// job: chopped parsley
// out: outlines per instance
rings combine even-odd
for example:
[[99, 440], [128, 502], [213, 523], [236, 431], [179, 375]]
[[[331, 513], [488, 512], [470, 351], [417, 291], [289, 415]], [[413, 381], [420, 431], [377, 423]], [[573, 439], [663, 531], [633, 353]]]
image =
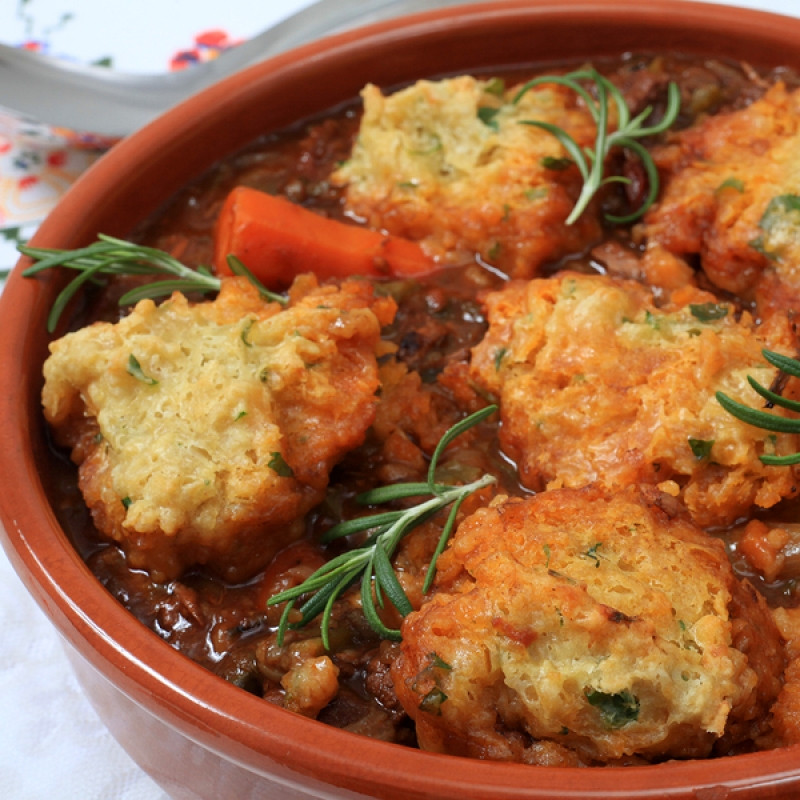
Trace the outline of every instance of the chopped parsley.
[[581, 555], [585, 558], [595, 561], [595, 568], [599, 568], [600, 564], [600, 558], [598, 552], [599, 548], [602, 546], [602, 542], [597, 542], [584, 553]]
[[692, 315], [701, 322], [708, 322], [718, 320], [726, 317], [730, 311], [727, 305], [709, 302], [698, 304], [689, 304], [689, 309]]
[[441, 669], [447, 671], [452, 671], [452, 666], [446, 662], [434, 651], [430, 653], [431, 662], [430, 666], [435, 669]]
[[590, 705], [597, 709], [600, 714], [607, 729], [619, 729], [638, 719], [640, 708], [639, 700], [627, 689], [617, 693], [608, 693], [593, 689], [585, 689], [585, 696]]
[[720, 184], [715, 191], [715, 194], [719, 193], [727, 189], [733, 189], [740, 193], [744, 192], [744, 183], [741, 179], [734, 177], [729, 177]]
[[145, 374], [137, 358], [132, 353], [129, 356], [127, 367], [127, 372], [136, 379], [148, 385], [155, 385], [159, 382], [154, 378]]
[[689, 437], [688, 442], [693, 454], [697, 460], [709, 459], [710, 455], [715, 440], [706, 440]]
[[489, 94], [502, 98], [505, 91], [505, 81], [501, 78], [495, 77], [488, 81], [484, 87], [484, 91]]
[[764, 232], [748, 244], [769, 259], [779, 259], [781, 245], [796, 239], [797, 233], [800, 228], [800, 195], [792, 194], [786, 194], [774, 197], [767, 206], [759, 222], [759, 228]]
[[283, 456], [279, 451], [273, 451], [271, 457], [268, 466], [281, 477], [295, 477], [292, 468], [288, 465]]
[[252, 347], [252, 343], [248, 339], [248, 335], [255, 321], [251, 317], [245, 320], [241, 334], [241, 339], [246, 347]]
[[441, 704], [447, 700], [447, 695], [438, 687], [433, 687], [422, 699], [419, 705], [419, 710], [437, 716], [441, 716]]
[[488, 106], [483, 106], [478, 108], [477, 113], [479, 120], [494, 130], [498, 130], [498, 125], [496, 119], [496, 117], [500, 109]]
[[573, 160], [567, 157], [560, 157], [546, 156], [541, 159], [540, 163], [544, 168], [555, 171], [562, 171], [567, 169], [575, 163]]

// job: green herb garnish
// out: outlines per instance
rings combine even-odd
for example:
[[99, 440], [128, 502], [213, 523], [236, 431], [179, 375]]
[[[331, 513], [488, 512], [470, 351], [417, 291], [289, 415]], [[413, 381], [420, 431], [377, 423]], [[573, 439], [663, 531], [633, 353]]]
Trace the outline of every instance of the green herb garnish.
[[735, 177], [729, 177], [720, 184], [715, 191], [715, 195], [727, 189], [732, 189], [740, 193], [744, 191], [745, 186], [742, 180]]
[[800, 195], [792, 194], [785, 194], [772, 198], [759, 222], [759, 227], [767, 231], [780, 224], [785, 220], [786, 216], [795, 213], [800, 212]]
[[780, 254], [775, 248], [775, 244], [779, 247], [782, 242], [794, 240], [797, 234], [797, 229], [800, 224], [800, 195], [786, 194], [773, 197], [767, 206], [758, 224], [763, 233], [748, 244], [770, 260], [779, 260]]
[[[321, 636], [325, 648], [329, 649], [329, 627], [333, 604], [351, 585], [360, 580], [363, 613], [372, 629], [384, 638], [400, 639], [400, 630], [388, 629], [380, 618], [376, 604], [383, 606], [385, 596], [404, 617], [413, 609], [391, 565], [391, 559], [401, 540], [414, 528], [448, 506], [452, 506], [429, 565], [423, 590], [427, 592], [432, 582], [438, 557], [444, 549], [455, 525], [457, 513], [464, 500], [474, 492], [495, 482], [495, 477], [488, 474], [466, 485], [449, 485], [436, 482], [436, 471], [440, 457], [451, 441], [495, 412], [498, 406], [492, 405], [470, 415], [454, 425], [442, 436], [431, 458], [426, 482], [417, 483], [400, 483], [367, 491], [357, 498], [361, 505], [379, 505], [401, 499], [429, 495], [430, 497], [406, 509], [381, 512], [340, 523], [328, 530], [322, 541], [331, 542], [355, 533], [368, 532], [369, 536], [363, 545], [338, 555], [321, 567], [301, 584], [270, 597], [268, 606], [287, 602], [278, 627], [278, 641], [281, 645], [287, 629], [302, 628], [321, 614]], [[289, 622], [290, 614], [297, 600], [305, 595], [310, 595], [299, 608], [300, 618], [298, 622]]]
[[[188, 292], [218, 292], [222, 281], [212, 274], [208, 267], [189, 268], [164, 251], [100, 234], [97, 241], [85, 247], [71, 250], [37, 248], [21, 244], [17, 248], [22, 254], [33, 259], [36, 263], [22, 272], [25, 277], [30, 277], [42, 271], [56, 267], [64, 267], [75, 270], [79, 273], [57, 296], [47, 320], [47, 331], [53, 332], [62, 313], [73, 296], [88, 282], [97, 283], [102, 276], [115, 275], [173, 275], [172, 279], [156, 281], [136, 288], [124, 294], [119, 301], [120, 305], [133, 304], [145, 298], [163, 297], [175, 291]], [[231, 271], [236, 275], [244, 276], [257, 287], [262, 296], [271, 301], [287, 304], [286, 298], [265, 288], [237, 257], [230, 255], [227, 260]]]
[[689, 304], [690, 313], [697, 319], [702, 322], [709, 322], [725, 318], [729, 312], [729, 308], [727, 305], [710, 302], [698, 304]]
[[[520, 122], [542, 128], [555, 136], [580, 171], [583, 181], [583, 187], [576, 203], [565, 224], [571, 225], [579, 218], [597, 192], [607, 183], [630, 183], [629, 179], [619, 175], [604, 176], [606, 158], [614, 147], [622, 147], [633, 151], [639, 158], [646, 172], [649, 184], [648, 193], [640, 208], [631, 214], [623, 216], [607, 215], [608, 220], [618, 223], [630, 222], [643, 215], [656, 199], [660, 187], [657, 168], [647, 149], [638, 140], [665, 132], [675, 121], [680, 109], [680, 91], [675, 83], [669, 83], [665, 113], [660, 122], [649, 126], [644, 124], [653, 111], [650, 105], [633, 118], [620, 90], [610, 81], [593, 69], [573, 71], [562, 76], [542, 76], [526, 82], [512, 101], [516, 104], [526, 92], [537, 86], [550, 83], [561, 84], [575, 91], [584, 101], [595, 122], [597, 130], [594, 147], [582, 149], [567, 131], [553, 124], [537, 120], [525, 120]], [[609, 132], [609, 97], [614, 101], [617, 111], [617, 129]], [[580, 83], [586, 80], [592, 81], [596, 88], [596, 98]]]
[[500, 109], [495, 107], [486, 106], [478, 107], [477, 114], [478, 118], [486, 125], [494, 130], [498, 130], [498, 125], [496, 119], [495, 119]]
[[709, 458], [715, 440], [706, 440], [689, 437], [688, 442], [690, 449], [697, 460], [705, 460]]
[[132, 354], [130, 354], [128, 360], [127, 371], [131, 376], [148, 385], [155, 385], [159, 382], [154, 378], [145, 374], [137, 358]]
[[[715, 396], [720, 405], [737, 419], [764, 430], [792, 434], [800, 434], [800, 418], [788, 418], [772, 414], [762, 410], [753, 408], [734, 400], [719, 390]], [[800, 402], [789, 399], [765, 387], [748, 374], [747, 379], [752, 388], [767, 401], [766, 407], [770, 408], [776, 406], [800, 413]], [[800, 360], [765, 349], [761, 351], [766, 360], [786, 375], [800, 378]], [[800, 464], [800, 452], [794, 454], [779, 456], [765, 454], [760, 456], [760, 460], [765, 464], [778, 466]]]
[[607, 729], [617, 729], [637, 720], [639, 715], [640, 705], [638, 700], [628, 689], [617, 693], [608, 693], [592, 689], [586, 689], [585, 695], [589, 704], [598, 709]]
[[449, 663], [445, 662], [435, 651], [430, 654], [431, 662], [431, 667], [435, 669], [440, 669], [446, 671], [451, 671], [452, 667]]
[[584, 553], [582, 555], [586, 558], [595, 562], [595, 568], [599, 568], [600, 564], [599, 548], [602, 546], [602, 542], [597, 542]]
[[447, 696], [440, 687], [433, 687], [422, 699], [419, 705], [419, 710], [423, 712], [432, 714], [436, 716], [441, 716], [441, 704], [447, 700]]
[[247, 318], [244, 323], [241, 335], [241, 339], [244, 345], [249, 348], [252, 347], [252, 343], [248, 340], [248, 336], [252, 327], [254, 326], [255, 320], [251, 318]]
[[505, 91], [505, 81], [501, 78], [496, 77], [489, 80], [486, 84], [483, 89], [484, 92], [502, 98]]
[[564, 157], [560, 157], [546, 156], [541, 159], [541, 165], [545, 168], [554, 171], [562, 171], [567, 169], [575, 163], [570, 158]]
[[424, 694], [418, 706], [419, 710], [437, 716], [441, 716], [441, 706], [448, 698], [441, 686], [442, 673], [452, 672], [452, 666], [446, 662], [435, 652], [431, 652], [429, 656], [430, 662], [418, 675], [414, 685], [414, 691], [418, 691], [418, 684], [422, 683], [428, 686], [432, 680], [434, 686]]
[[294, 473], [292, 469], [279, 451], [273, 451], [270, 460], [268, 463], [268, 467], [278, 474], [281, 477], [285, 477], [289, 478], [294, 477]]

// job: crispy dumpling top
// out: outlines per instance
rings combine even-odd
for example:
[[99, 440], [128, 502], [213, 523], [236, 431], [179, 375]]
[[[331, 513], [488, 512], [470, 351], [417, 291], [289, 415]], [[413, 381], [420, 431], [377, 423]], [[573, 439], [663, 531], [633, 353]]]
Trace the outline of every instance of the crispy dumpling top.
[[313, 281], [296, 286], [288, 308], [264, 302], [248, 282], [231, 278], [215, 301], [192, 304], [178, 292], [160, 306], [144, 299], [118, 324], [97, 323], [55, 341], [44, 369], [43, 410], [60, 440], [73, 448], [73, 458], [81, 465], [80, 484], [99, 530], [122, 544], [132, 564], [171, 577], [192, 564], [206, 564], [229, 577], [252, 573], [302, 530], [301, 516], [323, 497], [331, 467], [343, 454], [361, 442], [375, 414], [381, 322], [392, 318], [393, 301], [376, 301], [368, 284], [358, 282], [318, 289]]
[[800, 300], [800, 90], [789, 91], [780, 81], [758, 99], [745, 108], [708, 117], [674, 136], [668, 144], [655, 148], [654, 155], [664, 179], [661, 198], [646, 216], [640, 233], [651, 247], [658, 246], [681, 256], [698, 257], [702, 269], [716, 287], [749, 298], [757, 297], [764, 308], [785, 311]]
[[766, 508], [795, 493], [796, 483], [792, 469], [764, 465], [758, 458], [763, 453], [785, 454], [798, 451], [796, 435], [771, 434], [735, 419], [715, 400], [718, 390], [756, 408], [761, 401], [746, 379], [749, 374], [768, 387], [778, 371], [763, 360], [761, 348], [788, 349], [792, 334], [785, 320], [757, 327], [747, 313], [739, 315], [733, 305], [718, 302], [712, 294], [688, 287], [658, 300], [653, 292], [637, 282], [600, 276], [561, 273], [553, 278], [513, 283], [486, 298], [490, 328], [473, 352], [472, 377], [500, 400], [503, 423], [500, 442], [517, 463], [523, 484], [534, 490], [564, 486], [576, 488], [597, 481], [611, 488], [640, 483], [656, 485], [682, 499], [697, 522], [704, 526], [729, 524], [755, 504]]
[[375, 227], [422, 242], [428, 251], [444, 263], [472, 260], [476, 253], [486, 262], [511, 275], [522, 277], [536, 274], [542, 262], [576, 251], [600, 236], [600, 224], [593, 206], [572, 227], [563, 224], [580, 192], [580, 175], [553, 134], [523, 122], [535, 119], [566, 129], [580, 145], [591, 145], [595, 130], [592, 118], [570, 90], [554, 84], [538, 87], [524, 94], [517, 103], [511, 102], [520, 87], [505, 88], [498, 82], [461, 76], [439, 81], [422, 81], [386, 97], [374, 84], [363, 89], [364, 113], [351, 158], [332, 175], [335, 182], [344, 185], [348, 211]]
[[632, 487], [609, 496], [597, 486], [549, 491], [522, 499], [499, 499], [464, 520], [440, 561], [433, 596], [404, 621], [400, 659], [392, 667], [397, 695], [416, 723], [419, 741], [425, 749], [484, 758], [556, 764], [606, 763], [639, 755], [650, 759], [707, 756], [727, 731], [746, 738], [767, 722], [769, 708], [778, 692], [783, 665], [782, 643], [762, 598], [735, 578], [722, 543], [691, 524], [669, 497]]

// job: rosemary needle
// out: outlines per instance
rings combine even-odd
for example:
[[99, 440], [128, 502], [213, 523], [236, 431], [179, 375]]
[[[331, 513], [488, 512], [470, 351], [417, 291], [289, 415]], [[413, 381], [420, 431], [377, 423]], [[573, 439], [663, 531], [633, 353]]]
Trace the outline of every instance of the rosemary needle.
[[[458, 510], [465, 499], [478, 490], [496, 482], [496, 478], [488, 474], [466, 485], [449, 485], [436, 482], [435, 475], [439, 459], [450, 441], [494, 413], [498, 406], [491, 405], [468, 416], [450, 428], [440, 440], [431, 458], [426, 482], [402, 483], [378, 488], [364, 493], [357, 498], [361, 505], [377, 505], [404, 498], [425, 497], [420, 502], [406, 509], [381, 512], [343, 522], [329, 529], [323, 538], [325, 543], [359, 532], [368, 532], [369, 536], [362, 546], [344, 552], [322, 566], [302, 583], [270, 597], [268, 606], [286, 602], [278, 627], [278, 642], [282, 645], [287, 628], [300, 629], [321, 614], [321, 636], [325, 648], [329, 649], [329, 627], [334, 602], [354, 583], [361, 579], [360, 595], [365, 618], [374, 631], [385, 638], [400, 639], [400, 631], [388, 628], [381, 619], [377, 605], [383, 606], [385, 596], [403, 617], [411, 612], [412, 607], [391, 564], [391, 559], [401, 540], [413, 529], [447, 506], [451, 508], [429, 565], [423, 590], [428, 591], [434, 575], [436, 560], [444, 548], [454, 528]], [[289, 617], [297, 599], [308, 596], [299, 610], [300, 618], [298, 622], [289, 622]]]
[[[553, 82], [570, 88], [582, 98], [596, 125], [596, 136], [593, 148], [581, 148], [568, 132], [553, 124], [537, 120], [524, 120], [520, 123], [535, 126], [551, 133], [560, 143], [579, 170], [583, 181], [582, 188], [575, 205], [566, 220], [567, 225], [573, 224], [586, 209], [591, 200], [604, 185], [614, 182], [629, 183], [629, 179], [619, 175], [604, 176], [606, 158], [613, 148], [619, 146], [633, 151], [642, 163], [648, 178], [648, 194], [639, 209], [626, 216], [605, 215], [614, 223], [628, 223], [642, 216], [656, 199], [659, 189], [659, 176], [654, 162], [648, 151], [638, 140], [664, 132], [674, 123], [680, 110], [680, 91], [675, 83], [669, 83], [666, 108], [662, 119], [656, 124], [648, 126], [645, 123], [652, 113], [652, 107], [648, 107], [633, 118], [620, 89], [594, 69], [573, 71], [562, 76], [543, 76], [530, 80], [520, 88], [513, 100], [515, 105], [529, 89]], [[617, 125], [615, 130], [609, 131], [609, 99], [613, 100], [617, 113]], [[580, 83], [585, 80], [593, 81], [596, 88], [596, 98]]]
[[[789, 418], [772, 414], [762, 410], [753, 408], [734, 400], [719, 390], [715, 396], [720, 405], [733, 416], [746, 423], [768, 431], [795, 434], [800, 434], [800, 418]], [[800, 412], [800, 402], [786, 398], [766, 388], [749, 375], [747, 379], [753, 389], [766, 400], [769, 407], [778, 406], [796, 412]], [[800, 378], [800, 360], [766, 349], [761, 351], [766, 360], [787, 375]], [[769, 455], [761, 455], [760, 460], [767, 465], [784, 466], [800, 464], [800, 452], [783, 456]]]
[[[45, 270], [57, 267], [65, 267], [79, 272], [57, 296], [48, 316], [47, 329], [52, 333], [67, 305], [84, 284], [98, 281], [102, 275], [172, 275], [170, 279], [155, 281], [136, 288], [124, 294], [119, 301], [120, 305], [133, 304], [145, 298], [163, 297], [175, 291], [188, 292], [218, 292], [222, 282], [206, 267], [188, 268], [167, 252], [99, 233], [97, 241], [85, 247], [69, 250], [30, 247], [25, 244], [18, 245], [18, 251], [34, 260], [34, 264], [22, 272], [25, 277], [31, 277]], [[234, 274], [246, 277], [266, 299], [283, 304], [287, 302], [285, 298], [266, 289], [237, 257], [228, 256], [228, 265]]]

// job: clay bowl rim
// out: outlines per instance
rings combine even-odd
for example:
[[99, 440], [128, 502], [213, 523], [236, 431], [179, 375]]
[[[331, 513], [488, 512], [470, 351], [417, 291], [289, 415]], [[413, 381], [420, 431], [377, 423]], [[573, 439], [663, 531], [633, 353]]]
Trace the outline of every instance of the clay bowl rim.
[[[410, 797], [436, 797], [535, 798], [583, 797], [614, 798], [694, 796], [699, 788], [725, 787], [732, 795], [800, 784], [800, 749], [790, 748], [709, 761], [672, 762], [656, 766], [580, 770], [491, 763], [421, 752], [340, 731], [272, 706], [228, 684], [182, 656], [125, 611], [93, 577], [65, 537], [47, 501], [37, 467], [43, 455], [38, 412], [39, 372], [25, 367], [42, 362], [46, 342], [43, 321], [60, 280], [51, 276], [35, 281], [23, 279], [17, 267], [0, 299], [0, 376], [20, 375], [0, 396], [0, 475], [15, 476], [14, 491], [0, 494], [0, 517], [5, 528], [4, 546], [21, 579], [67, 642], [126, 695], [186, 736], [256, 772], [270, 773], [269, 759], [302, 775], [327, 781], [332, 786], [379, 796], [389, 787]], [[648, 30], [634, 43], [646, 50], [679, 36], [685, 51], [723, 53], [730, 42], [737, 42], [734, 55], [752, 51], [755, 63], [792, 63], [800, 69], [800, 54], [788, 59], [800, 43], [800, 21], [759, 11], [689, 2], [658, 0], [642, 5], [639, 0], [532, 2], [509, 1], [465, 7], [456, 21], [453, 8], [413, 15], [402, 22], [381, 23], [316, 42], [258, 65], [187, 101], [116, 146], [79, 180], [41, 227], [33, 242], [40, 246], [73, 246], [90, 241], [98, 231], [122, 236], [199, 169], [186, 147], [214, 125], [207, 121], [238, 109], [238, 130], [220, 138], [218, 157], [252, 139], [260, 121], [241, 108], [279, 80], [292, 83], [325, 70], [339, 58], [363, 66], [379, 49], [403, 55], [411, 41], [431, 49], [455, 34], [471, 27], [473, 42], [513, 20], [556, 26], [561, 33], [575, 30], [575, 18], [581, 16], [584, 43], [597, 39], [586, 55], [608, 55], [622, 40], [599, 36], [600, 23]], [[355, 96], [364, 79], [376, 79], [362, 72], [340, 91], [340, 100]], [[377, 73], [393, 69], [407, 80], [416, 77], [411, 59], [400, 68], [375, 65]], [[131, 186], [141, 191], [134, 211], [124, 211]], [[184, 155], [181, 169], [165, 169], [167, 156]], [[158, 186], [148, 190], [144, 183], [150, 174], [159, 176]], [[308, 113], [334, 104], [309, 102]], [[131, 177], [132, 163], [142, 167]]]

